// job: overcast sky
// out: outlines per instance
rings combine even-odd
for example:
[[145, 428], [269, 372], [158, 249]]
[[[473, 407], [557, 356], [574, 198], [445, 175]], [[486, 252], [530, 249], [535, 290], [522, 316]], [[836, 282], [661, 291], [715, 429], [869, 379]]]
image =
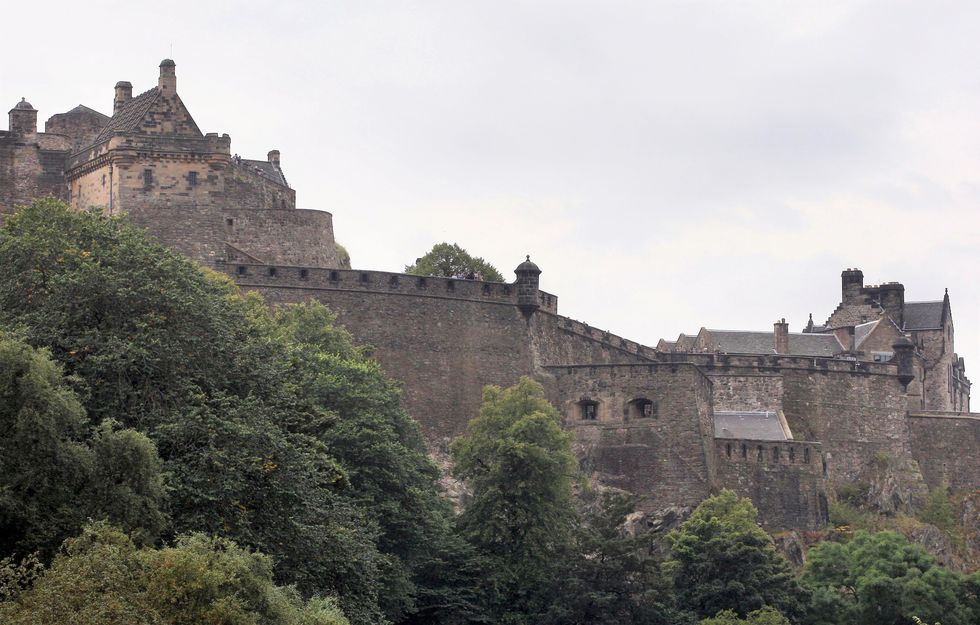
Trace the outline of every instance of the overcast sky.
[[980, 347], [980, 2], [924, 1], [521, 1], [184, 2], [124, 3], [94, 1], [5, 3], [0, 68], [0, 105], [11, 106], [25, 95], [44, 119], [81, 103], [110, 114], [114, 82], [129, 79], [137, 93], [156, 85], [159, 60], [172, 56], [177, 64], [178, 90], [203, 132], [228, 132], [234, 152], [256, 159], [277, 148], [300, 207], [332, 211], [338, 240], [349, 249], [355, 267], [398, 271], [439, 241], [455, 242], [494, 263], [507, 277], [527, 253], [542, 267], [542, 288], [559, 296], [559, 312], [647, 344], [701, 328], [768, 329], [782, 316], [799, 332], [810, 313], [822, 324], [840, 300], [840, 270], [859, 266], [869, 282], [901, 281], [908, 300], [939, 300], [948, 286], [957, 329], [956, 346], [976, 380]]

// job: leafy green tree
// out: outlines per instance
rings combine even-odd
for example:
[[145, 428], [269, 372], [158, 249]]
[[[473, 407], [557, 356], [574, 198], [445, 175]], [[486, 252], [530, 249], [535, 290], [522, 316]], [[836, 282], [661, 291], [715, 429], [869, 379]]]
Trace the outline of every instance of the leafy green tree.
[[905, 625], [916, 615], [927, 621], [941, 620], [945, 625], [965, 625], [976, 622], [978, 616], [975, 590], [970, 579], [942, 567], [919, 545], [910, 543], [904, 536], [890, 531], [871, 533], [860, 531], [847, 543], [825, 541], [810, 549], [802, 578], [803, 582], [814, 589], [808, 623], [853, 623], [857, 625]]
[[165, 498], [160, 460], [152, 443], [143, 435], [132, 430], [118, 430], [110, 420], [92, 432], [81, 403], [65, 382], [60, 367], [43, 352], [0, 333], [0, 503], [0, 553], [25, 555], [36, 550], [49, 557], [63, 540], [77, 532], [86, 518], [108, 518], [133, 532], [143, 541], [155, 539], [166, 525], [167, 520], [161, 509]]
[[[471, 568], [458, 560], [466, 557], [465, 544], [451, 533], [451, 507], [438, 491], [439, 471], [429, 457], [418, 425], [400, 405], [401, 391], [385, 374], [378, 363], [354, 345], [350, 334], [335, 324], [335, 315], [316, 302], [278, 308], [275, 314], [277, 337], [289, 346], [294, 369], [291, 378], [298, 397], [311, 403], [305, 414], [317, 416], [291, 425], [292, 429], [319, 440], [344, 469], [350, 485], [342, 493], [363, 510], [378, 529], [377, 547], [386, 557], [382, 564], [381, 585], [386, 589], [380, 598], [387, 617], [397, 622], [411, 614], [422, 613], [431, 622], [469, 604], [476, 574], [470, 574], [468, 583], [458, 574]], [[430, 568], [433, 563], [449, 559], [462, 569]], [[439, 571], [448, 578], [439, 581]]]
[[758, 610], [753, 611], [747, 614], [745, 618], [740, 618], [736, 612], [732, 610], [726, 610], [719, 612], [716, 616], [699, 621], [698, 625], [791, 625], [789, 620], [777, 610], [769, 606], [766, 606]]
[[243, 550], [231, 541], [193, 534], [179, 538], [173, 547], [138, 549], [126, 535], [106, 524], [87, 526], [79, 537], [67, 541], [63, 551], [31, 588], [0, 604], [0, 620], [9, 625], [39, 625], [51, 623], [69, 623], [73, 625], [189, 625], [200, 623], [213, 623], [225, 625], [349, 625], [333, 599], [302, 600], [294, 589], [274, 584], [271, 560], [265, 556]]
[[416, 259], [415, 263], [405, 267], [405, 272], [413, 275], [453, 277], [475, 279], [497, 282], [504, 282], [504, 277], [495, 267], [480, 257], [473, 257], [456, 243], [437, 243], [424, 257]]
[[480, 416], [470, 422], [467, 432], [453, 443], [451, 449], [455, 464], [454, 473], [468, 484], [473, 493], [458, 521], [462, 534], [488, 561], [488, 611], [497, 623], [533, 623], [547, 607], [549, 601], [540, 591], [554, 575], [558, 557], [568, 547], [575, 515], [572, 500], [572, 482], [576, 463], [570, 448], [570, 435], [561, 429], [559, 412], [545, 399], [543, 388], [530, 378], [522, 377], [516, 385], [507, 389], [494, 386], [485, 386]]
[[[145, 434], [155, 442], [171, 480], [171, 511], [176, 532], [205, 531], [230, 538], [275, 557], [277, 578], [307, 594], [335, 593], [349, 619], [357, 625], [387, 622], [378, 604], [381, 571], [389, 564], [377, 548], [378, 529], [364, 509], [345, 494], [351, 483], [345, 469], [319, 439], [290, 426], [320, 419], [329, 412], [300, 397], [289, 382], [294, 371], [290, 345], [278, 336], [269, 310], [258, 296], [241, 296], [227, 278], [201, 269], [118, 220], [76, 212], [53, 200], [39, 201], [4, 220], [0, 235], [0, 324], [15, 328], [33, 346], [46, 348], [68, 373], [88, 412], [88, 427], [99, 427], [112, 418]], [[123, 473], [132, 455], [94, 466], [105, 478]], [[71, 525], [55, 517], [39, 526], [55, 528], [46, 543], [55, 545]], [[120, 441], [106, 434], [98, 443], [113, 450]], [[113, 490], [106, 481], [101, 497], [112, 499]]]
[[546, 617], [541, 620], [543, 624], [587, 623], [597, 625], [622, 625], [656, 623], [669, 623], [676, 625], [693, 622], [693, 618], [674, 609], [671, 582], [662, 569], [662, 563], [649, 556], [649, 538], [641, 531], [630, 531], [626, 526], [628, 516], [635, 511], [635, 498], [621, 493], [606, 493], [580, 516], [573, 533], [574, 539], [568, 550], [562, 566], [549, 591], [552, 601]]
[[668, 536], [671, 546], [669, 565], [672, 569], [679, 605], [703, 618], [708, 618], [723, 610], [733, 610], [739, 617], [770, 605], [792, 620], [802, 614], [807, 595], [796, 581], [790, 565], [776, 549], [771, 538], [757, 523], [757, 512], [750, 500], [739, 497], [728, 489], [721, 493], [702, 502], [682, 525]]

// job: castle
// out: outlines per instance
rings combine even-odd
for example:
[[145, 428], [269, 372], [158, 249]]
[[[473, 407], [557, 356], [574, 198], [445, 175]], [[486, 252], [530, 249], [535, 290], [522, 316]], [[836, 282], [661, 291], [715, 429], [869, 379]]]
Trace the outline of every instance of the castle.
[[175, 63], [163, 60], [157, 86], [134, 97], [130, 82], [116, 83], [111, 118], [83, 105], [47, 120], [44, 132], [37, 132], [37, 111], [24, 99], [9, 112], [9, 131], [0, 133], [0, 216], [37, 197], [52, 195], [79, 209], [123, 215], [167, 245], [207, 266], [229, 274], [243, 289], [260, 291], [271, 304], [319, 300], [331, 308], [359, 342], [370, 344], [386, 370], [404, 385], [405, 406], [420, 423], [433, 453], [439, 455], [477, 412], [484, 384], [511, 385], [523, 374], [540, 380], [574, 438], [582, 468], [598, 482], [639, 494], [646, 509], [695, 504], [722, 486], [752, 497], [765, 524], [774, 528], [818, 528], [826, 523], [833, 486], [861, 484], [883, 511], [911, 510], [930, 489], [945, 485], [962, 491], [980, 488], [980, 415], [969, 413], [970, 389], [963, 360], [955, 352], [951, 300], [907, 302], [902, 284], [865, 285], [861, 270], [844, 270], [840, 302], [825, 322], [792, 334], [785, 320], [776, 321], [772, 333], [709, 330], [645, 346], [558, 314], [558, 297], [539, 288], [541, 271], [529, 258], [518, 266], [513, 284], [351, 269], [335, 243], [330, 212], [298, 209], [275, 149], [262, 161], [232, 156], [230, 136], [201, 132], [177, 92]]

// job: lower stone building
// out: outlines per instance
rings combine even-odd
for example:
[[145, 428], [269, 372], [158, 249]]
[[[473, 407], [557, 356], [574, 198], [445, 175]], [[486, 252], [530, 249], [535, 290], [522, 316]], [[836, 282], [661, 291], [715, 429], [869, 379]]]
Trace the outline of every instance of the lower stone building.
[[515, 282], [501, 283], [352, 269], [337, 251], [330, 212], [298, 210], [275, 149], [263, 160], [246, 160], [230, 153], [230, 136], [201, 132], [177, 92], [174, 61], [163, 61], [157, 85], [134, 98], [130, 82], [116, 83], [111, 117], [82, 106], [49, 118], [43, 133], [37, 132], [35, 108], [23, 100], [10, 111], [10, 130], [0, 133], [0, 216], [37, 197], [53, 194], [78, 209], [123, 214], [167, 245], [232, 277], [243, 289], [261, 292], [271, 305], [317, 300], [329, 306], [360, 343], [370, 344], [388, 373], [403, 384], [405, 405], [421, 425], [433, 453], [440, 457], [477, 413], [484, 384], [512, 385], [524, 374], [541, 381], [574, 438], [583, 471], [600, 484], [637, 493], [645, 510], [695, 504], [724, 486], [751, 497], [770, 528], [817, 528], [825, 523], [835, 486], [863, 484], [884, 511], [912, 510], [930, 489], [945, 485], [966, 491], [980, 487], [980, 416], [969, 413], [970, 390], [963, 359], [956, 355], [950, 299], [906, 303], [902, 284], [865, 285], [860, 270], [843, 271], [841, 301], [825, 323], [791, 334], [786, 320], [775, 322], [772, 333], [705, 329], [648, 347], [558, 314], [558, 297], [539, 288], [541, 270], [529, 259], [517, 266]]

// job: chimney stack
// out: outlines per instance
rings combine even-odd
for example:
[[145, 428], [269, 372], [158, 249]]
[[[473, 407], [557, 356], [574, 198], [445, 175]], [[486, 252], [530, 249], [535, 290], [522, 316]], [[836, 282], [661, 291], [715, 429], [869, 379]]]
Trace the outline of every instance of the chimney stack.
[[778, 354], [789, 354], [789, 341], [788, 324], [784, 318], [774, 323], [774, 332], [775, 352]]
[[848, 268], [842, 272], [842, 303], [846, 305], [864, 304], [861, 292], [864, 286], [864, 278], [863, 273], [860, 269], [854, 268], [855, 269]]
[[127, 81], [118, 81], [115, 86], [115, 91], [113, 107], [113, 113], [117, 112], [132, 98], [132, 84]]
[[269, 162], [277, 168], [281, 167], [280, 166], [280, 150], [273, 150], [269, 151], [267, 157]]
[[164, 59], [160, 64], [160, 74], [158, 84], [159, 90], [165, 95], [172, 95], [176, 93], [176, 85], [175, 62], [170, 59]]

